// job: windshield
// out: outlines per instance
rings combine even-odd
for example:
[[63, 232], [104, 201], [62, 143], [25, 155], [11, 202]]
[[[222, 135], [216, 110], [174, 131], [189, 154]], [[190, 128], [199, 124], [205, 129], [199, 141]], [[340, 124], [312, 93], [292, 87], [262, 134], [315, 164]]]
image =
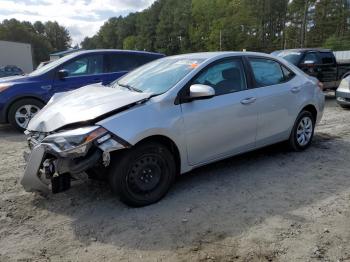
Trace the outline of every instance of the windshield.
[[276, 54], [277, 56], [283, 58], [289, 62], [295, 65], [299, 65], [298, 64], [301, 58], [302, 54], [303, 53], [298, 52], [294, 52], [288, 51], [290, 52], [283, 52], [283, 51]]
[[76, 56], [76, 53], [68, 55], [67, 55], [57, 60], [51, 62], [37, 69], [29, 74], [29, 76], [37, 76], [46, 73], [52, 69]]
[[111, 86], [115, 88], [121, 87], [140, 92], [152, 93], [154, 95], [158, 95], [166, 92], [174, 86], [190, 72], [199, 66], [204, 60], [202, 59], [191, 59], [183, 58], [169, 57], [167, 58], [160, 59], [145, 65], [135, 70], [118, 80], [112, 83]]

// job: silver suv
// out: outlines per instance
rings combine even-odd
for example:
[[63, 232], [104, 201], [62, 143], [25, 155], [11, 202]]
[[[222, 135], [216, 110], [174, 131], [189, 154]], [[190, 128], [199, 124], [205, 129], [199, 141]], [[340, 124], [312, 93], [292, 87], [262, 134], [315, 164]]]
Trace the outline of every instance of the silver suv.
[[50, 101], [31, 121], [26, 132], [31, 153], [27, 155], [27, 166], [21, 182], [26, 191], [46, 191], [50, 189], [55, 193], [67, 190], [71, 182], [85, 173], [92, 178], [106, 179], [112, 188], [127, 205], [142, 206], [154, 203], [162, 198], [168, 191], [177, 175], [185, 173], [197, 167], [232, 156], [286, 140], [293, 150], [300, 151], [306, 149], [312, 141], [315, 126], [321, 119], [324, 107], [324, 97], [317, 80], [306, 75], [298, 69], [284, 60], [264, 54], [244, 52], [220, 52], [188, 54], [164, 58], [142, 66], [106, 87], [95, 84], [73, 91], [55, 95]]

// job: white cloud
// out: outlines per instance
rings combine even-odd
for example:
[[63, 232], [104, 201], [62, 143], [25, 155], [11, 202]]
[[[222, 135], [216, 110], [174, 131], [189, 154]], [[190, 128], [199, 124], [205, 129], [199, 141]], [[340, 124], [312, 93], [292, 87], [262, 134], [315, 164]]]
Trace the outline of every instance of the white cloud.
[[21, 21], [28, 21], [32, 22], [39, 21], [56, 21], [69, 29], [73, 39], [73, 44], [80, 43], [84, 37], [94, 35], [105, 21], [109, 18], [114, 16], [125, 15], [131, 12], [139, 11], [151, 5], [155, 0], [18, 0], [9, 1], [11, 0], [0, 0], [0, 22], [1, 20], [14, 18]]

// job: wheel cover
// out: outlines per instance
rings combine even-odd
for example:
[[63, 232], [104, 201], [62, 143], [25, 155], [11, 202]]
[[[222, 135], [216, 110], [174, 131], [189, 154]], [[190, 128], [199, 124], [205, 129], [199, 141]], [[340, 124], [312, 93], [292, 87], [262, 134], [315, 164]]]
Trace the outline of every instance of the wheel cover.
[[30, 121], [40, 110], [40, 109], [38, 106], [34, 105], [23, 105], [16, 110], [15, 115], [15, 120], [18, 126], [25, 129]]
[[297, 141], [300, 146], [305, 146], [310, 142], [313, 132], [313, 122], [311, 118], [307, 116], [301, 119], [298, 125], [297, 131], [296, 134]]
[[127, 176], [127, 185], [129, 192], [138, 197], [143, 197], [148, 195], [157, 190], [158, 186], [162, 183], [164, 168], [164, 161], [159, 155], [155, 154], [148, 154], [140, 157], [133, 163]]

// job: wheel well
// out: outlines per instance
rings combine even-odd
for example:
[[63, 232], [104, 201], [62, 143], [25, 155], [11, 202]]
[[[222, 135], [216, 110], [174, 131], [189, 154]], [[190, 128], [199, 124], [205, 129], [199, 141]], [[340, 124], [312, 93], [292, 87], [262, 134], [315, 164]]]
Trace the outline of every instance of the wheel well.
[[314, 117], [314, 118], [316, 122], [317, 116], [317, 111], [314, 105], [308, 105], [304, 107], [302, 111], [309, 111]]
[[36, 97], [30, 96], [24, 96], [26, 97], [21, 97], [14, 100], [8, 105], [6, 109], [6, 113], [5, 118], [6, 116], [6, 122], [8, 122], [9, 121], [8, 116], [10, 108], [14, 105], [13, 104], [21, 100], [28, 99], [34, 99], [43, 103], [44, 104], [46, 104], [43, 100]]
[[347, 72], [340, 78], [343, 79], [347, 77], [350, 76], [350, 72]]
[[151, 136], [144, 139], [138, 142], [137, 144], [148, 142], [155, 142], [159, 143], [163, 145], [174, 155], [176, 163], [177, 174], [180, 174], [181, 165], [181, 161], [180, 154], [178, 148], [174, 142], [169, 138], [165, 136], [159, 135], [154, 135], [156, 136]]

